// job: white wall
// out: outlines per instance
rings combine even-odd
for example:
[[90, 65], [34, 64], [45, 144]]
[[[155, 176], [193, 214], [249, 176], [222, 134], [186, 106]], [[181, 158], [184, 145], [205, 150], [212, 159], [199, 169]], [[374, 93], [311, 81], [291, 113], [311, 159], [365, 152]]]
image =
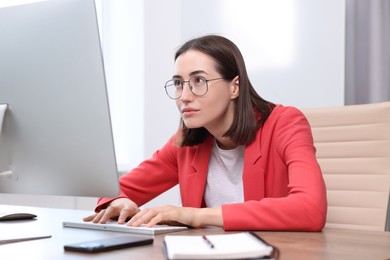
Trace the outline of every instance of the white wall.
[[[208, 33], [217, 33], [227, 36], [235, 42], [241, 50], [244, 56], [252, 82], [259, 93], [265, 98], [278, 103], [300, 107], [308, 107], [342, 105], [344, 100], [344, 34], [345, 2], [337, 0], [324, 1], [302, 0], [276, 0], [268, 1], [248, 0], [244, 2], [235, 0], [216, 0], [212, 1], [183, 1], [183, 9], [182, 38], [186, 40], [190, 38]], [[203, 18], [198, 16], [203, 13]]]
[[[144, 140], [145, 148], [145, 158], [149, 157], [166, 142], [169, 137], [175, 132], [179, 124], [179, 116], [173, 101], [166, 96], [164, 88], [165, 82], [171, 78], [173, 71], [173, 58], [175, 51], [182, 41], [181, 33], [182, 1], [178, 0], [161, 1], [157, 0], [144, 0], [145, 10], [144, 36], [145, 48], [145, 97], [144, 102], [145, 124]], [[171, 204], [180, 205], [181, 203], [177, 186], [151, 202], [146, 206]]]

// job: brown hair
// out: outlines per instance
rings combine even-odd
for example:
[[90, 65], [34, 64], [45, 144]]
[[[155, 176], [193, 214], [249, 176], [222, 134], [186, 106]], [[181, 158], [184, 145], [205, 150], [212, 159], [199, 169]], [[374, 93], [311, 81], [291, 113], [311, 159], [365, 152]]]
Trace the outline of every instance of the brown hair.
[[[236, 45], [228, 39], [221, 36], [213, 35], [209, 35], [190, 40], [181, 46], [177, 51], [175, 55], [175, 61], [182, 54], [190, 50], [196, 50], [210, 56], [216, 63], [216, 69], [225, 80], [233, 80], [237, 75], [239, 79], [239, 96], [235, 99], [236, 105], [235, 107], [233, 121], [230, 127], [224, 135], [233, 140], [236, 144], [241, 145], [250, 144], [255, 138], [257, 130], [262, 126], [269, 116], [272, 110], [275, 106], [274, 104], [261, 98], [254, 89], [248, 77], [244, 60], [240, 51]], [[192, 146], [202, 143], [208, 137], [209, 133], [204, 127], [188, 129], [181, 119], [180, 124], [181, 131], [178, 136], [178, 142], [179, 146]]]

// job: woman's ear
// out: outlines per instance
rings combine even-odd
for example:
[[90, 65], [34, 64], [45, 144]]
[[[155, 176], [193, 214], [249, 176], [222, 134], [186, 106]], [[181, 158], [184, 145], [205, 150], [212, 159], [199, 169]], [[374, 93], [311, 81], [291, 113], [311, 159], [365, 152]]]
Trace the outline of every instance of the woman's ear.
[[239, 82], [239, 78], [237, 75], [232, 81], [232, 93], [231, 98], [234, 99], [238, 97], [239, 95], [239, 87], [240, 89]]

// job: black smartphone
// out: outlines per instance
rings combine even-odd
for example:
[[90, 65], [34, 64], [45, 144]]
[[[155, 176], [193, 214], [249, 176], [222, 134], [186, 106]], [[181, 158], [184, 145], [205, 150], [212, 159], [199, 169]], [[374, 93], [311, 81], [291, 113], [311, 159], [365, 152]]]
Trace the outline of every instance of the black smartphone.
[[119, 237], [114, 237], [96, 240], [89, 241], [70, 244], [64, 245], [64, 251], [70, 251], [88, 253], [94, 253], [103, 252], [111, 250], [124, 248], [137, 246], [151, 244], [153, 243], [153, 238], [144, 237], [130, 236], [117, 236]]

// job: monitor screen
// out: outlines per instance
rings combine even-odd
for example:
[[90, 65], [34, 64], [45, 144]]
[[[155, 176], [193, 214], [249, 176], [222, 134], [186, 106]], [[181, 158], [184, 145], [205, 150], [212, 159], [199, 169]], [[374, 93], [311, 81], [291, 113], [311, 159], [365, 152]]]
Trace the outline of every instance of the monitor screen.
[[4, 116], [0, 140], [0, 193], [7, 193], [77, 196], [116, 196], [119, 190], [118, 183], [118, 175], [111, 124], [108, 99], [95, 5], [94, 0], [52, 0], [11, 7], [0, 8], [0, 104], [8, 104]]

